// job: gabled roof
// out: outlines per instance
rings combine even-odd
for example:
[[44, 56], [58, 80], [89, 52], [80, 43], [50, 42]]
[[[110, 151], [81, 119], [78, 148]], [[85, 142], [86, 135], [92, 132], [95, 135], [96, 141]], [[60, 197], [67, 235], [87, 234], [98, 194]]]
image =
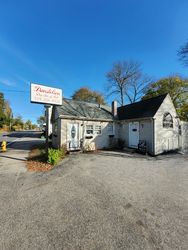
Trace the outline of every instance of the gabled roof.
[[103, 120], [113, 120], [113, 118], [110, 107], [105, 105], [101, 105], [93, 103], [86, 102], [73, 100], [71, 99], [67, 99], [63, 98], [62, 105], [60, 106], [56, 106], [57, 114], [58, 112], [58, 118], [59, 116], [66, 117], [75, 118], [82, 119], [80, 118]]
[[119, 107], [117, 111], [119, 120], [133, 119], [140, 118], [153, 118], [165, 98], [168, 94], [164, 94], [156, 97], [145, 100], [144, 100], [127, 105], [120, 107]]

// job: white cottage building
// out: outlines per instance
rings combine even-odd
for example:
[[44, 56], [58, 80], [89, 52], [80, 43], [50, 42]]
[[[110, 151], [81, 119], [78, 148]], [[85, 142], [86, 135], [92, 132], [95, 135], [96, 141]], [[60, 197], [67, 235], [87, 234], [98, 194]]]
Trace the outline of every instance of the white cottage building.
[[143, 142], [146, 144], [147, 152], [152, 155], [156, 155], [173, 150], [186, 150], [188, 147], [188, 127], [187, 123], [182, 123], [179, 119], [172, 101], [169, 95], [165, 94], [156, 97], [120, 107], [117, 107], [117, 102], [112, 102], [112, 107], [85, 102], [77, 101], [63, 98], [62, 106], [54, 106], [52, 113], [52, 143], [55, 148], [59, 148], [64, 145], [65, 145], [68, 151], [84, 149], [101, 149], [114, 147], [119, 143], [125, 147], [138, 148], [138, 143]]

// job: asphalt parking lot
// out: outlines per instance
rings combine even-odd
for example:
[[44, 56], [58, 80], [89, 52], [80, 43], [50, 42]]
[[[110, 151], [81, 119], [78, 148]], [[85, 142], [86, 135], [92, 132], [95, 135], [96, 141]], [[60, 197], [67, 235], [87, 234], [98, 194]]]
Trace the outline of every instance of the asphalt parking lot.
[[0, 216], [1, 220], [0, 227], [0, 249], [47, 249], [94, 250], [137, 249], [187, 249], [188, 243], [188, 193], [188, 157], [179, 155], [161, 156], [157, 158], [107, 152], [101, 152], [97, 154], [78, 154], [69, 156], [61, 165], [46, 173], [29, 173], [24, 168], [20, 169], [11, 164], [11, 172], [0, 164]]

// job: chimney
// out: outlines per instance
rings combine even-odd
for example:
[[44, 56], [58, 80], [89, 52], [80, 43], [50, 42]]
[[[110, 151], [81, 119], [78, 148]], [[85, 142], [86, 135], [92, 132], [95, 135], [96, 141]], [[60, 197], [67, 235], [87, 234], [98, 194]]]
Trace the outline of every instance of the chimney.
[[117, 102], [115, 99], [112, 103], [112, 114], [115, 118], [117, 115]]

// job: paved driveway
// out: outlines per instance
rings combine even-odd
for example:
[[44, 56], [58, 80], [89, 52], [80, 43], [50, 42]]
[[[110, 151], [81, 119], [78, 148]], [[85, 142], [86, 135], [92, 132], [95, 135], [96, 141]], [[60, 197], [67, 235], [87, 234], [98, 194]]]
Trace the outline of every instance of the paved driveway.
[[97, 154], [72, 155], [64, 161], [62, 165], [47, 173], [30, 173], [23, 171], [17, 175], [17, 171], [4, 172], [0, 168], [0, 216], [1, 220], [0, 227], [1, 244], [0, 249], [46, 249], [94, 250], [138, 249], [188, 249], [188, 216], [188, 197], [187, 193], [188, 187], [188, 158], [181, 156], [175, 156], [152, 158], [132, 156], [124, 154], [102, 152]]

